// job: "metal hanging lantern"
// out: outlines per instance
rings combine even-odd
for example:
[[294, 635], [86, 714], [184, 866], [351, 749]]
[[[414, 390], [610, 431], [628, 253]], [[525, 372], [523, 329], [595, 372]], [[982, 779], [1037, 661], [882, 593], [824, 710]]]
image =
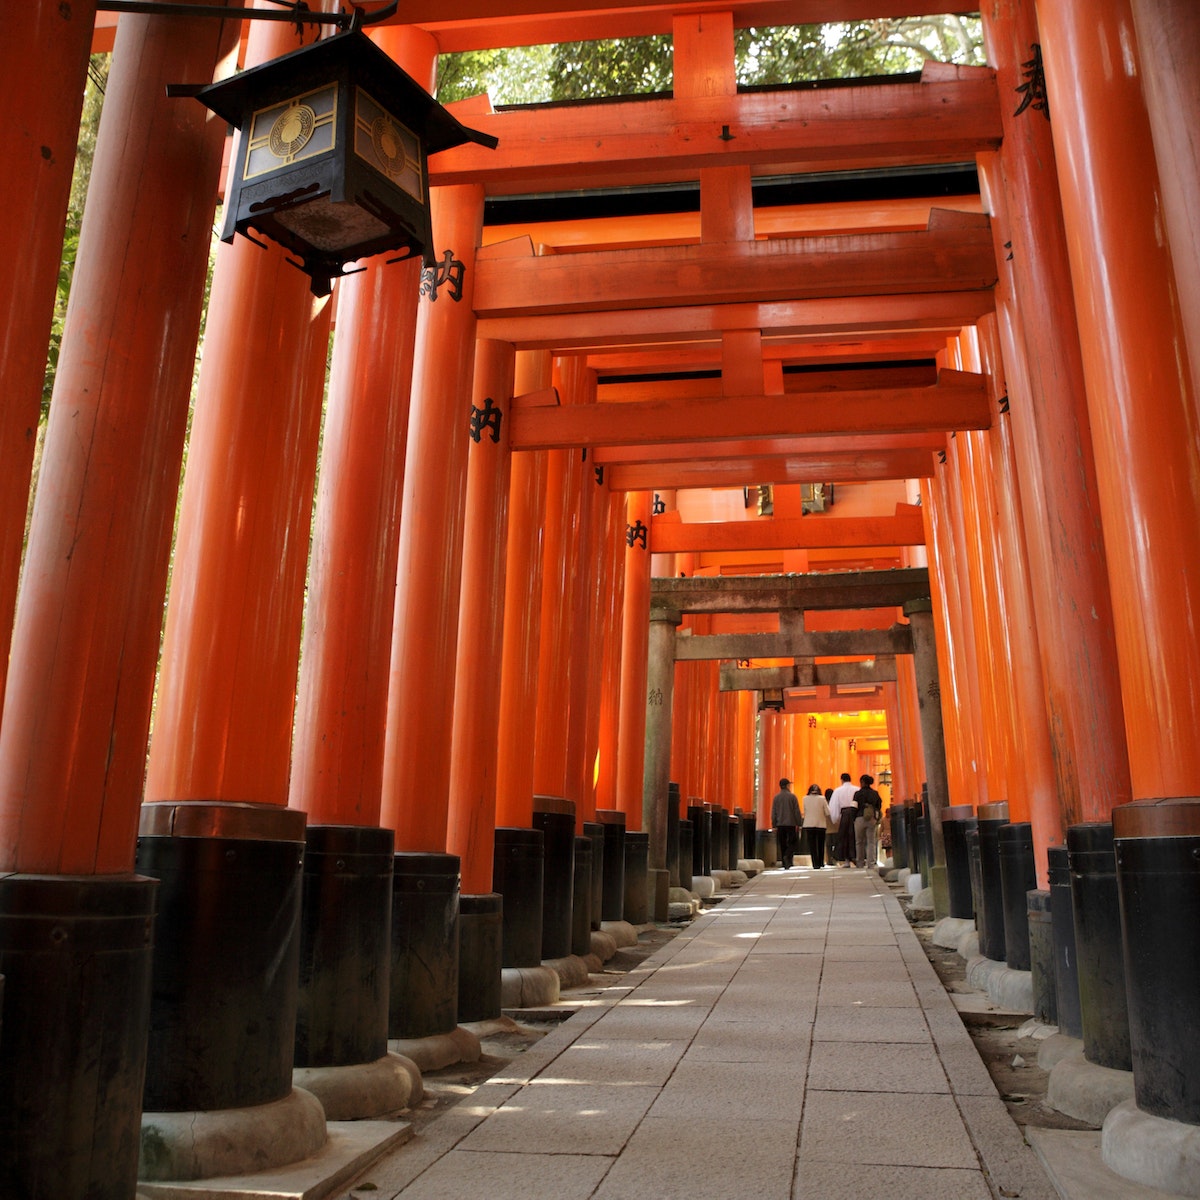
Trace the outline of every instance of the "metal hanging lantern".
[[400, 249], [399, 259], [419, 254], [430, 267], [435, 260], [428, 200], [427, 155], [472, 141], [494, 149], [498, 139], [462, 125], [364, 34], [356, 29], [327, 38], [194, 92], [198, 100], [242, 132], [227, 188], [222, 241], [231, 242], [236, 232], [253, 239], [250, 229], [293, 251], [317, 295], [326, 295], [348, 261]]

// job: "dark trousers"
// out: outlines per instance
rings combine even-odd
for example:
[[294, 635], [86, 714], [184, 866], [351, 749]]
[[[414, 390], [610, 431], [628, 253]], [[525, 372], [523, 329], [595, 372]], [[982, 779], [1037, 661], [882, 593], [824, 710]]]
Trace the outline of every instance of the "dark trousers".
[[794, 864], [794, 856], [797, 846], [797, 827], [789, 825], [776, 826], [778, 848], [780, 861], [784, 868], [791, 868]]
[[855, 862], [855, 850], [854, 823], [857, 816], [857, 807], [843, 809], [840, 814], [837, 838], [837, 849], [836, 856], [839, 862]]
[[825, 851], [826, 829], [822, 826], [807, 826], [804, 831], [807, 843], [808, 852], [811, 857], [813, 867], [818, 869], [824, 866], [825, 858]]

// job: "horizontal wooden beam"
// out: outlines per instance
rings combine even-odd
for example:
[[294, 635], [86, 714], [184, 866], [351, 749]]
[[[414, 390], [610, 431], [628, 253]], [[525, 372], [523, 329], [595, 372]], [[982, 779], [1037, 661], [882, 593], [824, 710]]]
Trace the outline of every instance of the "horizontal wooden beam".
[[733, 439], [704, 443], [688, 441], [594, 448], [591, 457], [597, 465], [614, 467], [631, 464], [691, 464], [702, 460], [705, 464], [715, 464], [725, 461], [781, 458], [791, 460], [813, 459], [814, 463], [824, 458], [830, 459], [913, 450], [932, 453], [946, 448], [946, 434], [943, 430], [917, 433], [894, 433], [839, 435], [820, 437]]
[[819, 395], [759, 395], [514, 409], [509, 433], [513, 450], [523, 450], [642, 444], [686, 440], [700, 442], [745, 438], [818, 436], [942, 431], [990, 428], [991, 410], [984, 376], [956, 371], [940, 371], [937, 386]]
[[[854, 657], [892, 656], [912, 653], [911, 631], [908, 625], [896, 623], [888, 630], [847, 630], [757, 634], [676, 635], [676, 661], [753, 660], [779, 658]], [[786, 686], [801, 686], [797, 681]]]
[[734, 662], [722, 663], [719, 669], [719, 691], [755, 691], [817, 686], [862, 685], [896, 681], [897, 676], [894, 658], [881, 658], [865, 663], [834, 663], [756, 668], [740, 668]]
[[653, 578], [651, 582], [651, 609], [689, 613], [776, 612], [786, 610], [835, 610], [897, 607], [910, 600], [927, 599], [931, 596], [927, 567], [910, 567], [891, 570], [851, 572], [814, 572], [786, 575], [667, 578]]
[[[599, 8], [594, 0], [558, 0], [550, 6], [535, 0], [406, 0], [394, 22], [418, 26], [435, 35], [441, 53], [617, 37], [628, 37], [670, 33], [679, 5], [677, 0], [623, 0], [619, 7]], [[778, 26], [792, 23], [811, 24], [913, 14], [912, 0], [694, 0], [690, 0], [687, 13], [732, 13], [736, 28]]]
[[863, 517], [809, 516], [787, 519], [776, 518], [728, 522], [652, 522], [650, 545], [654, 553], [687, 553], [771, 549], [820, 549], [834, 547], [912, 546], [924, 544], [924, 527], [920, 510], [894, 516]]
[[916, 333], [954, 334], [995, 309], [991, 286], [974, 290], [809, 299], [804, 298], [739, 304], [705, 302], [703, 297], [688, 298], [657, 308], [632, 308], [602, 312], [518, 313], [492, 318], [485, 316], [477, 324], [477, 337], [511, 341], [519, 349], [539, 349], [561, 354], [659, 344], [720, 346], [721, 336], [727, 330], [760, 329], [766, 337], [821, 341], [847, 336], [862, 340]]
[[751, 459], [711, 461], [698, 460], [691, 463], [633, 464], [604, 468], [604, 478], [611, 490], [621, 492], [663, 489], [742, 487], [757, 484], [843, 483], [922, 478], [930, 476], [934, 469], [933, 452], [925, 450], [901, 450], [818, 456], [770, 457]]
[[859, 693], [848, 696], [831, 695], [801, 696], [785, 691], [784, 715], [822, 714], [827, 713], [851, 713], [883, 709], [885, 701], [883, 687], [878, 687], [869, 693]]
[[651, 308], [698, 301], [727, 304], [991, 289], [997, 278], [989, 220], [983, 215], [955, 213], [934, 218], [926, 231], [870, 233], [644, 248], [541, 256], [479, 253], [473, 303], [482, 319]]
[[864, 83], [833, 88], [775, 89], [714, 96], [634, 99], [597, 104], [538, 106], [491, 113], [469, 113], [469, 124], [498, 139], [496, 150], [468, 144], [430, 156], [430, 185], [481, 184], [489, 194], [524, 193], [618, 185], [645, 179], [694, 179], [701, 168], [747, 166], [762, 173], [789, 174], [806, 171], [967, 161], [999, 145], [1002, 132], [994, 71], [981, 67], [961, 67], [927, 80]]

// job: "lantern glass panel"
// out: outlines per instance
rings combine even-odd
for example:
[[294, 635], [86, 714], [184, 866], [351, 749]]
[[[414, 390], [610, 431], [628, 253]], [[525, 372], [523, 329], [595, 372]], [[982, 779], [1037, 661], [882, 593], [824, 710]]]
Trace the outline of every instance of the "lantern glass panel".
[[352, 202], [331, 200], [327, 195], [314, 200], [278, 209], [273, 216], [275, 223], [293, 233], [318, 250], [327, 253], [342, 252], [386, 235], [389, 231], [388, 224]]
[[420, 142], [413, 132], [389, 113], [364, 90], [359, 87], [356, 91], [355, 132], [355, 153], [398, 187], [420, 203], [424, 201]]
[[243, 179], [248, 180], [292, 164], [330, 152], [335, 147], [336, 135], [337, 85], [330, 85], [254, 112], [251, 120]]

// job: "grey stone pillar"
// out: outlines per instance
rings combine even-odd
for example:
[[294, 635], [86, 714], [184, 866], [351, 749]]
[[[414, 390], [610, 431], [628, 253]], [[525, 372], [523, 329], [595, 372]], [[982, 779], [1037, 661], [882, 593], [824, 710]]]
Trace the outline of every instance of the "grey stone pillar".
[[907, 601], [902, 608], [910, 622], [921, 731], [925, 758], [929, 825], [933, 847], [931, 879], [937, 917], [949, 915], [949, 895], [942, 824], [942, 815], [948, 803], [948, 790], [937, 659], [930, 598]]
[[[675, 609], [651, 607], [648, 647], [647, 696], [643, 782], [643, 828], [649, 835], [648, 867], [652, 879], [656, 879], [655, 872], [666, 872], [667, 820], [672, 732], [672, 708], [676, 630], [681, 621], [681, 613]], [[656, 899], [654, 920], [668, 920], [667, 910], [659, 913]], [[650, 894], [666, 896], [666, 890], [655, 886]]]

